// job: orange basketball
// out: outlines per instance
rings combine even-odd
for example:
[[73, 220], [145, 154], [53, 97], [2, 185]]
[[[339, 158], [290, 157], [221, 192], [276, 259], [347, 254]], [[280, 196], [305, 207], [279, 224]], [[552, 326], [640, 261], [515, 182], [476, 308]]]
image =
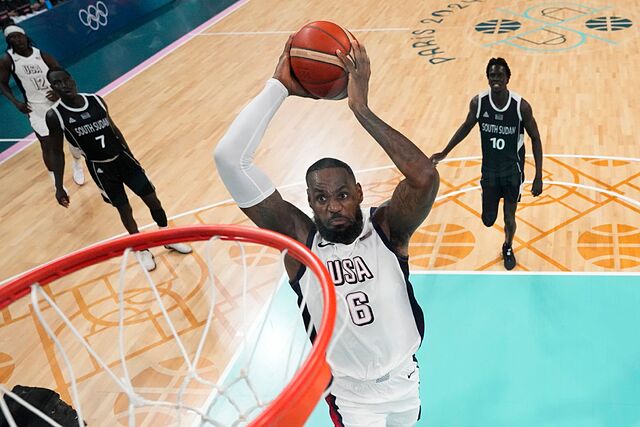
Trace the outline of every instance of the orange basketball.
[[347, 95], [348, 75], [342, 63], [335, 53], [338, 49], [353, 58], [351, 42], [354, 38], [349, 32], [338, 25], [327, 21], [316, 21], [303, 26], [293, 37], [290, 53], [292, 71], [299, 82], [309, 93], [323, 99], [344, 99]]

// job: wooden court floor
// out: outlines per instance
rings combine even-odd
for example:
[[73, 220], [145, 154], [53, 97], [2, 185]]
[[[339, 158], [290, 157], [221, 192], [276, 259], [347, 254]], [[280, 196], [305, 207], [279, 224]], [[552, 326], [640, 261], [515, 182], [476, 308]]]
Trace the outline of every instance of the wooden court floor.
[[[104, 96], [113, 117], [156, 187], [173, 225], [198, 223], [247, 223], [218, 179], [211, 152], [236, 115], [272, 74], [287, 34], [314, 19], [332, 20], [350, 29], [366, 46], [372, 62], [370, 105], [377, 114], [412, 140], [429, 155], [441, 151], [466, 115], [470, 98], [487, 87], [484, 72], [489, 57], [504, 56], [513, 71], [509, 86], [531, 103], [544, 145], [544, 194], [534, 200], [527, 186], [517, 214], [518, 228], [514, 246], [520, 272], [640, 272], [640, 158], [634, 124], [640, 119], [637, 70], [640, 69], [640, 5], [630, 0], [588, 2], [540, 1], [414, 0], [404, 2], [356, 1], [345, 4], [334, 0], [319, 2], [254, 0], [239, 3], [233, 12], [201, 31]], [[79, 188], [71, 180], [68, 166], [65, 174], [72, 204], [68, 210], [57, 205], [36, 143], [0, 164], [0, 228], [4, 250], [0, 259], [0, 281], [65, 254], [123, 233], [116, 211], [103, 203], [92, 181]], [[304, 209], [304, 170], [321, 156], [339, 157], [352, 165], [365, 191], [365, 205], [374, 205], [387, 199], [400, 176], [384, 153], [357, 123], [345, 102], [288, 99], [273, 120], [255, 159], [282, 189], [283, 196]], [[503, 238], [501, 215], [494, 227], [485, 228], [480, 219], [480, 138], [476, 129], [438, 166], [441, 178], [439, 201], [411, 242], [411, 267], [415, 270], [503, 270], [499, 252]], [[69, 398], [68, 381], [50, 341], [43, 336], [24, 300], [0, 312], [0, 383], [35, 383], [55, 387]], [[111, 276], [118, 266], [112, 263], [74, 276], [74, 283], [50, 286], [49, 293], [62, 303], [90, 337], [98, 331], [112, 335], [114, 308], [102, 306], [115, 295]], [[192, 307], [200, 299], [195, 294], [205, 281], [201, 251], [184, 258], [161, 250], [154, 251], [162, 268], [153, 273], [166, 285], [175, 307]], [[164, 354], [166, 331], [154, 320], [158, 313], [148, 310], [144, 321], [131, 314], [132, 335], [147, 336], [148, 340], [131, 348], [130, 359], [138, 367], [135, 375], [150, 375], [142, 360], [149, 354]], [[212, 344], [211, 379], [223, 371], [237, 343], [234, 320], [223, 322], [218, 340]], [[99, 385], [100, 399], [91, 409], [90, 425], [114, 425], [104, 421], [122, 397], [111, 385]], [[105, 384], [89, 358], [82, 370], [82, 386], [94, 393], [96, 384]], [[169, 292], [178, 269], [198, 284], [190, 291]], [[151, 216], [138, 199], [130, 198], [140, 226], [151, 223]], [[277, 257], [260, 253], [251, 260], [260, 268], [276, 269]], [[236, 292], [228, 292], [228, 306], [223, 309], [230, 320], [237, 316]], [[201, 314], [184, 324], [180, 334], [203, 327]], [[257, 308], [267, 293], [257, 282], [253, 294]], [[533, 158], [528, 159], [526, 177], [533, 178]], [[235, 257], [229, 248], [218, 255], [222, 260]], [[173, 358], [163, 359], [172, 369], [180, 368]], [[143, 425], [153, 425], [153, 418], [142, 416]], [[24, 341], [17, 347], [13, 337], [19, 334]]]

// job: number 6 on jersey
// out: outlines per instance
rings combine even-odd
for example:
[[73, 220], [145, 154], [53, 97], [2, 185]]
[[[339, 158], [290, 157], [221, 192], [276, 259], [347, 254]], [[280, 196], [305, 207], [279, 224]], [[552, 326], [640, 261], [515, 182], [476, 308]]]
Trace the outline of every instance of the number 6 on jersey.
[[346, 295], [346, 300], [353, 323], [358, 326], [363, 326], [372, 323], [374, 319], [373, 313], [371, 307], [367, 304], [369, 301], [368, 297], [364, 292], [358, 291]]

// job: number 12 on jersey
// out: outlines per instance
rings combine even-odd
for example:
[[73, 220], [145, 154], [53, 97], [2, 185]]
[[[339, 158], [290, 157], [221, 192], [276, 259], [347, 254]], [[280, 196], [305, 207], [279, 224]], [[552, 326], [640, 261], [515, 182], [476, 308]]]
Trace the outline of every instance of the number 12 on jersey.
[[368, 296], [362, 291], [357, 291], [346, 295], [346, 300], [353, 323], [358, 326], [363, 326], [372, 323], [374, 320], [373, 312], [371, 306], [368, 304], [369, 300]]

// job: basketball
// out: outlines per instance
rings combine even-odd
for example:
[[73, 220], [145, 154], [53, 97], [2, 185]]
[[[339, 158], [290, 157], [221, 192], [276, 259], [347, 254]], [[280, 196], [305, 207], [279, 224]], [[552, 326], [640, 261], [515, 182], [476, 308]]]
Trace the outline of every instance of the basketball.
[[340, 50], [353, 59], [351, 41], [355, 38], [346, 30], [334, 23], [326, 21], [316, 21], [303, 26], [293, 37], [290, 53], [292, 71], [299, 82], [309, 93], [320, 98], [337, 100], [347, 97], [348, 74], [341, 61], [335, 54], [336, 50]]

